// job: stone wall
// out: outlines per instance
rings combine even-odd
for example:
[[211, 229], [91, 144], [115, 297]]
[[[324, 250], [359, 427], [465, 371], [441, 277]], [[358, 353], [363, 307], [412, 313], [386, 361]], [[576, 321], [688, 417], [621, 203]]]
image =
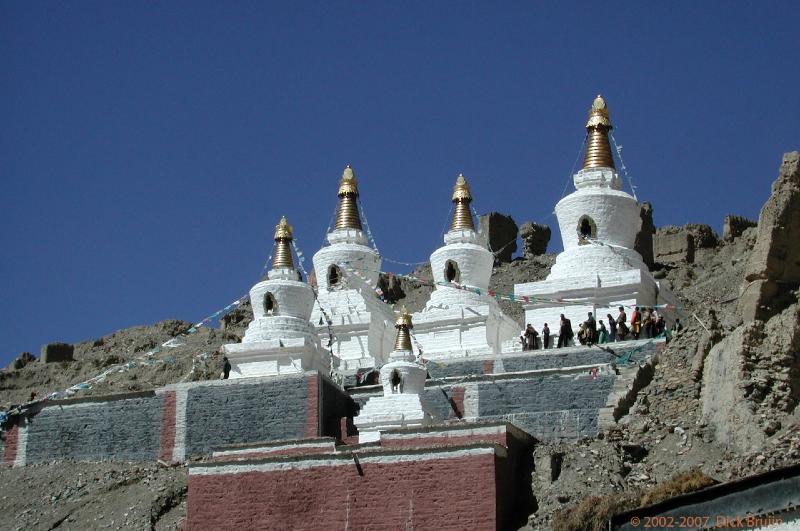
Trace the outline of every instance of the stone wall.
[[56, 405], [45, 408], [28, 422], [25, 458], [26, 464], [62, 459], [91, 460], [110, 459], [140, 461], [157, 460], [160, 441], [162, 398], [151, 392], [128, 395], [122, 395], [97, 401], [61, 401]]
[[353, 415], [355, 403], [329, 380], [315, 371], [301, 375], [201, 382], [173, 385], [155, 391], [102, 397], [52, 402], [28, 419], [21, 419], [9, 431], [3, 447], [3, 464], [16, 465], [63, 459], [88, 460], [117, 460], [182, 462], [193, 455], [209, 455], [213, 448], [223, 445], [270, 440], [307, 438], [322, 435], [340, 438], [340, 419]]
[[[435, 422], [462, 419], [478, 422], [508, 421], [538, 439], [546, 441], [587, 437], [597, 435], [600, 411], [608, 407], [617, 378], [612, 372], [593, 374], [589, 368], [563, 372], [478, 377], [472, 381], [462, 383], [430, 382], [421, 397], [424, 407], [433, 415]], [[353, 397], [362, 405], [372, 396], [377, 395], [380, 390], [363, 388]]]
[[475, 359], [467, 358], [437, 361], [433, 364], [428, 364], [429, 372], [433, 378], [441, 378], [510, 372], [516, 372], [613, 363], [622, 358], [637, 362], [643, 361], [664, 347], [664, 340], [654, 340], [627, 341], [619, 344], [610, 343], [603, 346], [613, 352], [604, 351], [598, 347], [570, 348], [529, 351], [514, 355], [497, 356]]
[[[299, 378], [290, 377], [273, 379], [267, 384], [251, 384], [244, 379], [242, 385], [211, 385], [194, 387], [189, 390], [186, 405], [186, 447], [187, 457], [196, 454], [207, 454], [216, 446], [262, 440], [288, 439], [315, 436], [317, 431], [316, 411], [311, 410], [312, 405], [317, 403], [317, 379], [315, 375], [311, 377], [303, 376]], [[307, 421], [312, 424], [307, 430]]]

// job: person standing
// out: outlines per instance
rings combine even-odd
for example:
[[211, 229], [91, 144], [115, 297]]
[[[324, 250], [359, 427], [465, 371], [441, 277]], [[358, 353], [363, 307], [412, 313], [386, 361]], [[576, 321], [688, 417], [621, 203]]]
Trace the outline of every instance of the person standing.
[[659, 322], [664, 319], [658, 312], [656, 308], [651, 308], [651, 337], [656, 337], [660, 334], [659, 327], [660, 329]]
[[547, 349], [550, 348], [550, 330], [547, 323], [544, 323], [542, 335], [543, 339], [543, 349]]
[[638, 340], [640, 335], [641, 329], [641, 318], [640, 307], [636, 306], [632, 314], [631, 321], [631, 334], [634, 339]]
[[588, 312], [588, 318], [585, 322], [587, 329], [587, 343], [592, 344], [597, 341], [597, 328], [596, 321], [594, 317], [592, 312]]
[[529, 347], [528, 350], [538, 350], [538, 342], [539, 334], [531, 324], [528, 324], [526, 328], [526, 336], [528, 339], [528, 343]]
[[560, 348], [564, 346], [568, 346], [570, 344], [570, 340], [574, 337], [570, 320], [566, 318], [562, 313], [560, 317], [559, 337], [557, 347]]
[[652, 338], [652, 329], [651, 312], [651, 308], [644, 307], [642, 310], [642, 315], [641, 320], [645, 335], [646, 338]]
[[617, 327], [616, 322], [610, 313], [606, 316], [608, 321], [609, 327], [609, 335], [608, 342], [615, 342], [617, 339]]
[[628, 328], [626, 322], [626, 314], [623, 306], [619, 306], [619, 313], [616, 321], [617, 335], [619, 341], [623, 341], [626, 337], [628, 333]]
[[605, 326], [602, 319], [598, 321], [599, 323], [598, 339], [597, 340], [598, 344], [602, 344], [608, 342], [608, 331]]
[[525, 326], [526, 328], [524, 333], [525, 343], [525, 350], [536, 350], [536, 339], [538, 334], [530, 323]]
[[223, 370], [222, 379], [229, 379], [229, 375], [231, 370], [231, 365], [227, 357], [228, 356], [223, 356]]

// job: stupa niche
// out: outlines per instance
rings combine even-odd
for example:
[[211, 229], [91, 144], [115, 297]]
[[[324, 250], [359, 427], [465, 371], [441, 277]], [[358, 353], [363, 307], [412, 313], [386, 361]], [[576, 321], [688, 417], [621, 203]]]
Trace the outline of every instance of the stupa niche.
[[634, 249], [635, 238], [641, 224], [640, 207], [635, 198], [621, 190], [621, 180], [615, 169], [608, 134], [612, 127], [606, 102], [599, 94], [593, 102], [586, 127], [588, 136], [583, 168], [572, 177], [576, 190], [559, 201], [555, 208], [564, 249], [558, 256], [546, 280], [515, 285], [515, 297], [529, 296], [531, 302], [524, 304], [526, 321], [539, 330], [545, 322], [556, 335], [558, 331], [560, 313], [570, 319], [574, 328], [587, 319], [587, 312], [593, 312], [598, 319], [605, 319], [606, 314], [617, 315], [617, 306], [651, 306], [662, 303], [675, 304], [677, 299], [653, 278], [641, 257]]
[[[382, 261], [377, 251], [369, 246], [362, 228], [362, 221], [358, 208], [358, 183], [352, 168], [348, 165], [344, 170], [339, 185], [335, 227], [326, 237], [329, 245], [323, 247], [314, 255], [313, 260], [318, 289], [318, 303], [314, 305], [311, 315], [311, 321], [324, 345], [330, 341], [328, 318], [334, 339], [330, 347], [332, 352], [338, 359], [337, 371], [345, 376], [352, 375], [359, 369], [381, 366], [391, 348], [393, 312], [391, 308], [377, 298], [373, 290], [377, 284]], [[361, 278], [353, 277], [355, 271]]]
[[[503, 313], [495, 300], [487, 294], [495, 256], [486, 248], [486, 239], [475, 231], [470, 204], [472, 200], [470, 189], [463, 175], [459, 175], [455, 184], [452, 199], [454, 209], [450, 229], [444, 236], [444, 245], [432, 253], [430, 260], [436, 286], [424, 309], [413, 315], [417, 331], [415, 337], [422, 347], [426, 358], [435, 359], [494, 354], [499, 354], [503, 343], [516, 337], [520, 326]], [[471, 289], [459, 289], [459, 285]]]
[[222, 350], [228, 357], [231, 364], [230, 379], [238, 378], [302, 373], [308, 370], [317, 370], [327, 373], [331, 367], [328, 353], [322, 349], [315, 330], [309, 321], [314, 300], [312, 288], [306, 283], [301, 281], [295, 268], [291, 252], [292, 228], [284, 217], [276, 227], [273, 266], [265, 279], [251, 287], [250, 294], [254, 316], [241, 343], [223, 345]]

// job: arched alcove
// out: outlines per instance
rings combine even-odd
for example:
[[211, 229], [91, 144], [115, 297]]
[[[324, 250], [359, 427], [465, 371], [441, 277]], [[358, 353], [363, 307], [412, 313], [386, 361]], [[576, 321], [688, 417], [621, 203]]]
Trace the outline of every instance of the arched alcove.
[[329, 290], [330, 289], [340, 288], [342, 286], [343, 278], [343, 274], [340, 268], [336, 265], [331, 265], [328, 270], [327, 278]]
[[586, 215], [584, 215], [578, 220], [577, 229], [578, 234], [580, 239], [592, 239], [597, 237], [597, 229], [596, 224], [592, 218]]
[[453, 282], [460, 283], [460, 271], [458, 267], [457, 263], [451, 260], [447, 260], [445, 264], [444, 275], [445, 281], [449, 282]]
[[277, 314], [278, 309], [276, 300], [274, 296], [271, 292], [266, 292], [264, 295], [264, 311], [265, 315], [273, 315]]

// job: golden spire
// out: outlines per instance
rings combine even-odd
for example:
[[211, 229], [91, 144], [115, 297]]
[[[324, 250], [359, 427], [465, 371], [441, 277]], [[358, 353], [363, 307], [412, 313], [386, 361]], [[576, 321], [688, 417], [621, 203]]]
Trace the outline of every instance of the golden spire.
[[459, 174], [453, 190], [452, 201], [455, 205], [451, 223], [450, 230], [463, 230], [465, 229], [474, 230], [474, 224], [470, 207], [472, 199], [471, 192], [463, 174]]
[[604, 100], [600, 94], [595, 99], [590, 110], [589, 119], [586, 126], [589, 136], [582, 169], [600, 167], [615, 168], [608, 136], [608, 132], [612, 129], [608, 109]]
[[404, 305], [396, 321], [395, 326], [398, 330], [394, 350], [399, 351], [410, 351], [412, 350], [409, 330], [413, 328], [411, 316], [406, 309]]
[[357, 203], [358, 193], [357, 181], [350, 165], [347, 165], [344, 170], [340, 181], [338, 194], [339, 200], [336, 217], [336, 222], [335, 229], [354, 229], [361, 230], [362, 226]]
[[285, 217], [282, 217], [276, 227], [274, 238], [275, 244], [273, 255], [273, 269], [285, 268], [294, 269], [293, 259], [290, 246], [292, 239], [292, 228], [288, 223]]

